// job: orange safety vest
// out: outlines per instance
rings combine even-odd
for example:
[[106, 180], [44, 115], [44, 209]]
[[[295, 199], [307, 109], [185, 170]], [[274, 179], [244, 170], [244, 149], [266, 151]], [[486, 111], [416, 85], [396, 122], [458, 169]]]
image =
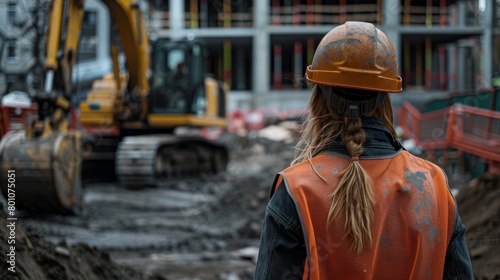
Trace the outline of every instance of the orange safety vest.
[[333, 154], [319, 154], [312, 159], [312, 163], [318, 172], [326, 179], [326, 183], [314, 173], [308, 160], [292, 166], [280, 173], [274, 185], [275, 190], [284, 179], [288, 192], [295, 203], [302, 224], [307, 250], [303, 279], [431, 279], [442, 279], [446, 252], [453, 231], [456, 215], [455, 201], [447, 186], [447, 178], [443, 171], [434, 164], [412, 155], [405, 150], [390, 158], [362, 158], [358, 161], [373, 180], [376, 202], [373, 206], [373, 216], [371, 232], [373, 241], [358, 255], [351, 252], [351, 241], [344, 228], [345, 218], [336, 219], [327, 233], [326, 222], [331, 203], [327, 198], [336, 188], [344, 171], [351, 160], [343, 155]]

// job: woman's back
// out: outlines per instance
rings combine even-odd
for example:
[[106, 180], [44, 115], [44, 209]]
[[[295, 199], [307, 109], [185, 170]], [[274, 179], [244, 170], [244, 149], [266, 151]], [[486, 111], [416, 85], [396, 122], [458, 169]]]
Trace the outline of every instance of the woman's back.
[[[284, 170], [282, 174], [285, 184], [296, 204], [307, 237], [306, 246], [310, 249], [307, 267], [312, 279], [331, 279], [336, 276], [342, 279], [434, 279], [442, 277], [447, 247], [452, 235], [455, 219], [455, 202], [447, 187], [445, 174], [438, 167], [424, 160], [414, 157], [405, 150], [390, 157], [378, 157], [360, 158], [359, 162], [367, 172], [374, 184], [375, 203], [373, 207], [373, 221], [371, 229], [372, 242], [359, 254], [353, 253], [350, 237], [346, 235], [345, 225], [346, 217], [342, 214], [328, 227], [326, 222], [331, 202], [328, 197], [337, 187], [343, 172], [351, 160], [344, 155], [323, 153], [314, 157], [311, 162], [324, 180], [314, 174], [309, 162], [303, 162]], [[363, 214], [360, 208], [359, 216]]]

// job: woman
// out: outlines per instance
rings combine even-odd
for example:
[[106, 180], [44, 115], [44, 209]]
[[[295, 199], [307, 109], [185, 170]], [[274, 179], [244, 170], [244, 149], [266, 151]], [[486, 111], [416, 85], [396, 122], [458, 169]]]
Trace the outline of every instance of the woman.
[[315, 83], [309, 105], [310, 115], [304, 132], [297, 146], [298, 153], [291, 166], [277, 175], [266, 211], [255, 278], [259, 280], [268, 279], [473, 279], [472, 268], [464, 236], [465, 228], [461, 221], [454, 198], [448, 188], [446, 175], [439, 167], [427, 161], [409, 154], [396, 139], [393, 124], [393, 112], [388, 92], [401, 92], [401, 79], [398, 75], [396, 54], [392, 44], [385, 34], [370, 23], [348, 22], [333, 29], [322, 39], [306, 72], [307, 81]]

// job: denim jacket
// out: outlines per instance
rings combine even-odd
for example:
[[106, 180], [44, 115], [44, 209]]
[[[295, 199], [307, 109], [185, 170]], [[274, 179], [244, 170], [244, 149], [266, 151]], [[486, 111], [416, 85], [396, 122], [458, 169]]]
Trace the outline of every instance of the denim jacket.
[[[293, 201], [282, 182], [275, 192], [271, 194], [271, 198], [266, 208], [261, 238], [258, 259], [254, 279], [259, 280], [298, 279], [302, 279], [306, 255], [305, 241], [299, 217]], [[465, 239], [465, 227], [462, 222], [457, 209], [454, 230], [446, 255], [443, 279], [473, 279], [472, 266]], [[396, 153], [404, 148], [393, 136], [381, 120], [371, 117], [363, 117], [363, 125], [367, 138], [363, 145], [364, 151], [363, 156], [382, 156]], [[324, 150], [348, 155], [343, 145], [339, 142], [334, 142]]]

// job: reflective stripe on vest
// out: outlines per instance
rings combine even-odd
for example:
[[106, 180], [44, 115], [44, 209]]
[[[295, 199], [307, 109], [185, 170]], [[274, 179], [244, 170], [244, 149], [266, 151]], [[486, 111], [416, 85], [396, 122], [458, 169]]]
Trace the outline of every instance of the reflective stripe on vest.
[[368, 159], [362, 158], [359, 162], [373, 180], [376, 202], [373, 206], [373, 217], [371, 229], [373, 243], [366, 246], [362, 253], [356, 255], [351, 252], [351, 241], [344, 228], [345, 216], [340, 216], [330, 227], [330, 232], [326, 228], [326, 222], [331, 203], [327, 198], [336, 188], [341, 177], [350, 162], [345, 156], [329, 154], [320, 154], [313, 158], [312, 162], [319, 174], [326, 178], [326, 183], [317, 176], [312, 169], [309, 160], [284, 169], [275, 182], [276, 189], [283, 179], [289, 194], [295, 202], [306, 240], [307, 256], [303, 279], [442, 279], [446, 252], [452, 233], [456, 216], [455, 201], [448, 188], [446, 175], [440, 168], [429, 162], [403, 151], [394, 157], [388, 158]]

